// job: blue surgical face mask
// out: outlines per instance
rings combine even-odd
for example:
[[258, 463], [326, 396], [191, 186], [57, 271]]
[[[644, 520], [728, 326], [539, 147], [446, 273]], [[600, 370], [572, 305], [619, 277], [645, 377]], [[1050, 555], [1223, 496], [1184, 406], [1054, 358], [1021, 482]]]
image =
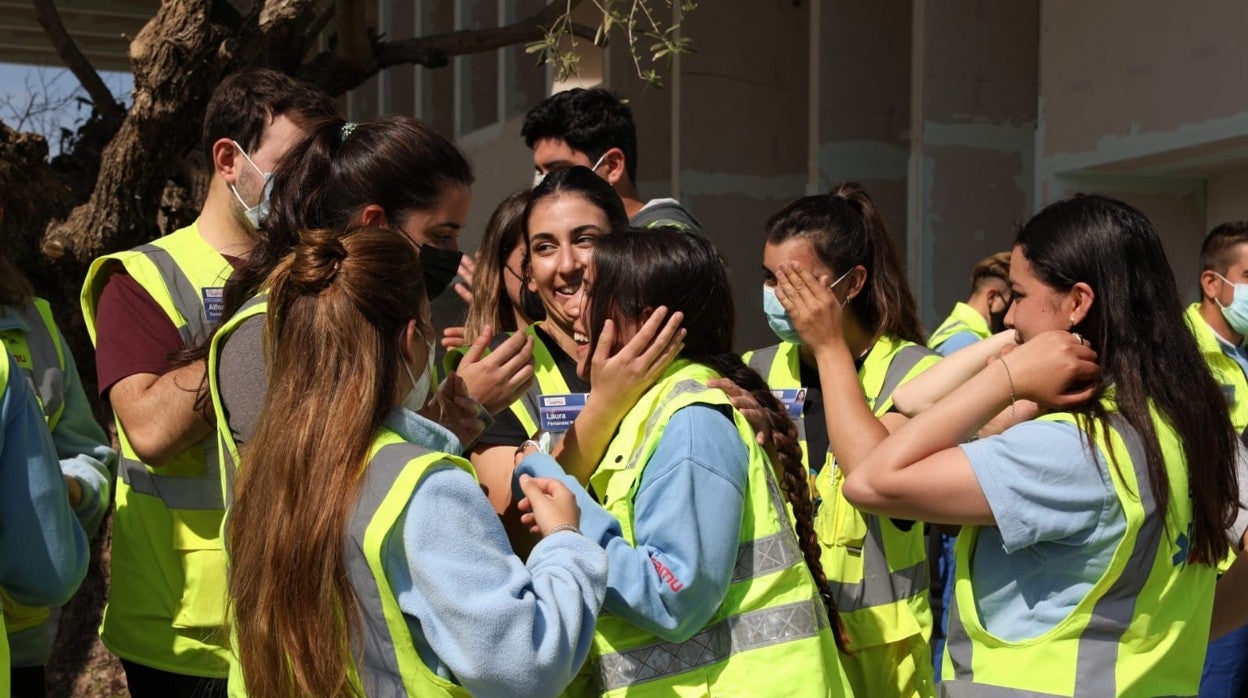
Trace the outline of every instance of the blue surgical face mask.
[[1233, 283], [1220, 274], [1215, 273], [1221, 280], [1233, 286], [1234, 290], [1232, 301], [1229, 305], [1223, 306], [1215, 297], [1215, 303], [1217, 303], [1224, 317], [1235, 332], [1241, 335], [1248, 335], [1248, 284]]
[[[763, 307], [769, 326], [779, 339], [783, 341], [798, 344], [803, 344], [802, 339], [794, 327], [791, 319], [787, 311], [777, 297], [774, 286], [763, 285]], [[829, 292], [853, 271], [852, 268], [839, 277], [828, 286]]]
[[269, 211], [273, 172], [262, 172], [254, 163], [239, 143], [233, 142], [239, 151], [250, 165], [261, 177], [264, 183], [262, 189], [260, 199], [255, 205], [250, 207], [244, 202], [235, 185], [230, 185], [231, 190], [244, 209], [244, 214], [248, 221], [254, 229], [259, 229], [262, 221], [267, 218]]

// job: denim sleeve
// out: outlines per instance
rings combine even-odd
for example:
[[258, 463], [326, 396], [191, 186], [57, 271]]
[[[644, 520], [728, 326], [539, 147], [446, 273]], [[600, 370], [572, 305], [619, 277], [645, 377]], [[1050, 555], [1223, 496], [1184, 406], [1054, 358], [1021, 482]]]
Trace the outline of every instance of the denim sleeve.
[[94, 418], [70, 349], [58, 331], [56, 339], [60, 344], [65, 359], [64, 408], [55, 428], [52, 432], [52, 439], [63, 474], [78, 481], [82, 491], [82, 499], [74, 512], [88, 536], [94, 536], [109, 505], [116, 454], [110, 446], [104, 431]]
[[0, 583], [18, 602], [32, 606], [60, 606], [72, 596], [85, 575], [89, 554], [86, 536], [69, 505], [67, 489], [43, 415], [17, 364], [5, 351], [1, 359], [9, 362], [10, 379], [0, 399], [0, 528]]
[[413, 495], [401, 523], [386, 541], [386, 575], [412, 630], [418, 652], [433, 671], [456, 681], [476, 696], [555, 696], [569, 684], [587, 657], [607, 581], [607, 556], [594, 542], [574, 533], [560, 532], [537, 543], [526, 564], [513, 554], [500, 520], [473, 478], [461, 469], [448, 467], [429, 474]]
[[604, 607], [614, 614], [666, 640], [681, 643], [704, 627], [724, 599], [736, 560], [748, 473], [748, 452], [733, 422], [714, 406], [692, 405], [674, 413], [656, 450], [644, 468], [634, 504], [634, 546], [623, 537], [618, 521], [593, 499], [548, 456], [535, 455], [524, 459], [516, 473], [560, 478], [576, 493], [582, 512], [581, 531], [607, 549], [609, 561], [608, 589]]

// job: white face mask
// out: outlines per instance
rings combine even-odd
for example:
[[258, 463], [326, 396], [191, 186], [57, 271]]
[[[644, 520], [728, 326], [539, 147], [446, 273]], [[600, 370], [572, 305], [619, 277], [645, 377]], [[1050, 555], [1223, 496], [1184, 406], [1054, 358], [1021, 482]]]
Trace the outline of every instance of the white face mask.
[[427, 345], [427, 365], [419, 380], [414, 376], [408, 363], [404, 360], [403, 365], [412, 383], [412, 388], [405, 397], [402, 406], [412, 412], [419, 412], [427, 403], [432, 385], [432, 377], [434, 372], [435, 350], [434, 344], [431, 340]]
[[[543, 173], [539, 171], [534, 171], [532, 188], [535, 188], [542, 183], [542, 182], [549, 173], [550, 172]], [[606, 152], [589, 168], [592, 171], [596, 172], [597, 168], [601, 166], [605, 158]]]
[[1215, 300], [1227, 322], [1234, 331], [1241, 335], [1248, 335], [1248, 284], [1235, 283], [1215, 272], [1219, 279], [1233, 287], [1233, 296], [1230, 305], [1223, 306], [1216, 297]]
[[244, 158], [261, 177], [264, 183], [262, 189], [260, 199], [254, 206], [248, 207], [242, 198], [234, 184], [230, 185], [231, 190], [244, 209], [244, 214], [253, 228], [258, 229], [262, 221], [269, 215], [269, 198], [271, 193], [273, 172], [262, 172], [251, 159], [241, 145], [234, 141], [232, 141]]

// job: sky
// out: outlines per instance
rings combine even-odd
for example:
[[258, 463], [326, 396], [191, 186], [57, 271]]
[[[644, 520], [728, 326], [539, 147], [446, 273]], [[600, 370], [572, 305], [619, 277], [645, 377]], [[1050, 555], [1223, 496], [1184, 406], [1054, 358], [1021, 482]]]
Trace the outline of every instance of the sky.
[[[75, 95], [86, 96], [76, 79], [66, 68], [58, 66], [36, 66], [0, 62], [0, 120], [11, 127], [17, 128], [28, 106], [35, 105], [42, 113], [28, 118], [20, 124], [21, 130], [42, 133], [48, 140], [51, 156], [60, 152], [60, 128], [72, 129], [89, 115], [89, 107], [74, 100]], [[119, 100], [129, 105], [133, 82], [131, 74], [124, 72], [101, 72], [101, 78]]]

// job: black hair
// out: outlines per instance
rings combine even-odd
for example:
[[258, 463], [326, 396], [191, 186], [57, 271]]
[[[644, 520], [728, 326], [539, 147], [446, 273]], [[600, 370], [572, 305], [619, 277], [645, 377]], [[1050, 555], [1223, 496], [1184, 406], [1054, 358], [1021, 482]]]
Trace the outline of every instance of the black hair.
[[[646, 310], [663, 306], [684, 313], [685, 345], [681, 357], [707, 366], [751, 393], [767, 413], [778, 458], [773, 467], [793, 509], [795, 529], [806, 563], [817, 585], [839, 644], [844, 647], [845, 639], [834, 599], [820, 561], [820, 549], [813, 523], [813, 502], [809, 490], [808, 470], [803, 462], [795, 424], [762, 377], [742, 362], [731, 346], [736, 318], [727, 272], [714, 245], [700, 233], [669, 226], [651, 228], [624, 228], [600, 239], [594, 249], [594, 278], [589, 293], [588, 319], [592, 356], [606, 320], [640, 320]], [[778, 512], [783, 525], [786, 512]]]
[[532, 191], [524, 211], [525, 240], [529, 239], [528, 222], [534, 208], [540, 202], [555, 195], [572, 194], [580, 196], [604, 212], [612, 229], [628, 226], [628, 217], [619, 194], [604, 180], [593, 173], [588, 167], [575, 166], [549, 173]]
[[1232, 250], [1241, 244], [1248, 243], [1248, 221], [1235, 221], [1221, 224], [1210, 231], [1203, 241], [1200, 253], [1201, 271], [1212, 270], [1225, 276], [1230, 266], [1237, 260], [1231, 255]]
[[779, 243], [792, 238], [808, 238], [817, 256], [838, 277], [858, 265], [865, 266], [867, 277], [861, 290], [847, 305], [867, 331], [884, 333], [918, 344], [926, 344], [926, 335], [919, 321], [916, 305], [908, 284], [896, 244], [874, 202], [862, 187], [854, 182], [835, 185], [827, 195], [808, 196], [793, 202], [769, 219], [765, 226], [767, 243]]
[[[1015, 242], [1040, 281], [1062, 293], [1079, 283], [1087, 283], [1096, 295], [1086, 317], [1071, 328], [1090, 340], [1096, 350], [1101, 370], [1101, 387], [1095, 399], [1072, 411], [1089, 420], [1098, 420], [1107, 431], [1105, 408], [1099, 400], [1112, 385], [1119, 412], [1144, 440], [1150, 482], [1162, 516], [1172, 493], [1150, 406], [1175, 429], [1185, 455], [1192, 502], [1192, 561], [1213, 565], [1225, 558], [1230, 545], [1226, 533], [1236, 514], [1238, 487], [1235, 466], [1235, 438], [1224, 399], [1186, 325], [1174, 277], [1155, 228], [1141, 212], [1122, 202], [1102, 196], [1080, 195], [1048, 205], [1022, 226]], [[1091, 421], [1084, 428], [1091, 447]]]
[[233, 139], [247, 152], [253, 152], [257, 148], [266, 127], [276, 116], [286, 116], [303, 128], [318, 120], [338, 118], [338, 112], [331, 98], [316, 87], [271, 69], [257, 69], [233, 74], [223, 80], [213, 93], [205, 111], [202, 138], [209, 162], [213, 161], [212, 149], [215, 142], [223, 137]]
[[574, 88], [551, 96], [530, 110], [525, 116], [521, 131], [527, 145], [531, 150], [538, 140], [557, 139], [566, 142], [571, 148], [585, 153], [594, 162], [612, 148], [618, 148], [623, 152], [629, 180], [636, 185], [637, 156], [636, 131], [631, 108], [614, 93], [602, 88]]

